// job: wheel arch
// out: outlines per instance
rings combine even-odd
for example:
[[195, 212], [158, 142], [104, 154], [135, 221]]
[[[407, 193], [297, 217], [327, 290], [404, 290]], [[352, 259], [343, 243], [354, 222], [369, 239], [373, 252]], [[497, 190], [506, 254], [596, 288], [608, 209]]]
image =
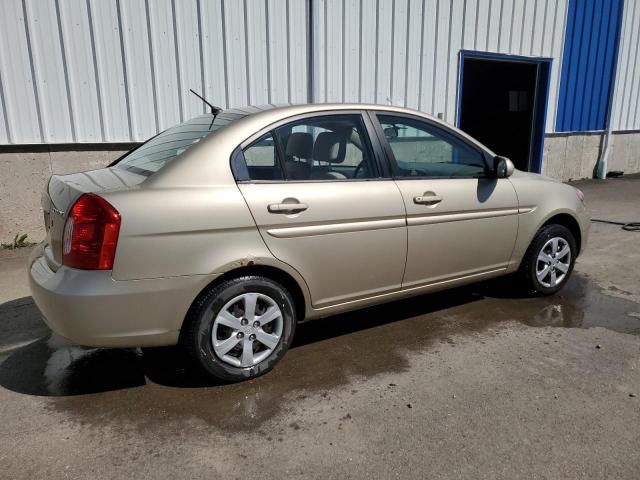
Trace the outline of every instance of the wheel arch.
[[292, 274], [276, 266], [265, 264], [258, 264], [250, 262], [229, 269], [204, 286], [192, 301], [189, 308], [184, 317], [181, 330], [183, 330], [192, 308], [207, 292], [226, 281], [235, 278], [252, 275], [256, 275], [266, 277], [279, 283], [288, 290], [293, 298], [298, 323], [303, 321], [306, 315], [308, 298], [306, 290], [306, 284], [302, 287], [304, 280], [295, 278]]
[[544, 221], [544, 223], [537, 228], [536, 233], [542, 228], [548, 225], [555, 224], [562, 225], [570, 231], [574, 237], [576, 244], [577, 252], [576, 256], [580, 255], [582, 243], [582, 236], [579, 224], [576, 218], [569, 213], [563, 212], [554, 214]]
[[535, 227], [528, 227], [532, 230], [527, 229], [526, 233], [518, 244], [517, 250], [520, 252], [515, 257], [515, 261], [513, 265], [514, 271], [521, 268], [527, 250], [534, 240], [538, 232], [544, 227], [553, 224], [561, 225], [569, 229], [575, 239], [577, 251], [577, 257], [580, 253], [582, 248], [582, 235], [579, 222], [575, 216], [568, 210], [557, 210], [550, 213], [536, 223]]

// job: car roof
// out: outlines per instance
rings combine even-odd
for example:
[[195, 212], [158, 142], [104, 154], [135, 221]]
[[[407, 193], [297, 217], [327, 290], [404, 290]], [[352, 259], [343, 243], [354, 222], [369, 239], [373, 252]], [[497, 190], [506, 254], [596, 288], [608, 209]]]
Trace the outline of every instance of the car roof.
[[[294, 116], [324, 112], [328, 114], [341, 111], [360, 111], [364, 110], [389, 112], [422, 117], [433, 123], [440, 124], [444, 129], [456, 128], [439, 119], [423, 112], [399, 106], [358, 103], [314, 103], [310, 104], [274, 104], [243, 106], [221, 111], [216, 117], [213, 125], [218, 128], [228, 126], [256, 131], [266, 126]], [[467, 136], [474, 144], [479, 142], [460, 131], [463, 136]]]
[[[250, 123], [255, 132], [268, 125], [290, 117], [312, 113], [363, 110], [389, 112], [421, 117], [432, 123], [440, 125], [444, 129], [455, 129], [456, 133], [490, 154], [495, 155], [488, 147], [482, 144], [476, 139], [452, 125], [431, 115], [409, 108], [392, 105], [371, 104], [363, 103], [315, 103], [311, 104], [272, 104], [256, 106], [249, 106], [227, 110], [220, 115], [228, 114], [232, 118], [243, 121], [234, 123], [246, 126]], [[216, 125], [218, 120], [216, 117]]]
[[424, 116], [436, 121], [441, 121], [432, 116], [419, 111], [408, 108], [398, 106], [361, 103], [313, 103], [305, 104], [285, 103], [275, 104], [251, 105], [224, 110], [215, 119], [224, 118], [230, 121], [237, 120], [244, 117], [267, 112], [270, 112], [277, 116], [285, 117], [294, 110], [296, 114], [310, 113], [319, 111], [338, 110], [377, 110], [403, 112], [409, 114]]
[[[439, 124], [445, 129], [456, 129], [452, 126], [437, 118], [419, 111], [397, 106], [356, 103], [317, 103], [315, 104], [274, 104], [239, 107], [222, 111], [217, 115], [213, 124], [215, 131], [198, 144], [184, 153], [180, 162], [172, 162], [147, 180], [148, 185], [166, 186], [189, 185], [220, 182], [235, 183], [231, 173], [229, 161], [212, 162], [211, 158], [214, 153], [216, 157], [229, 159], [234, 150], [281, 121], [302, 115], [323, 112], [329, 114], [341, 111], [380, 111], [410, 115], [424, 118], [432, 123]], [[483, 150], [492, 154], [489, 149], [462, 131], [457, 130], [457, 134], [464, 137]]]

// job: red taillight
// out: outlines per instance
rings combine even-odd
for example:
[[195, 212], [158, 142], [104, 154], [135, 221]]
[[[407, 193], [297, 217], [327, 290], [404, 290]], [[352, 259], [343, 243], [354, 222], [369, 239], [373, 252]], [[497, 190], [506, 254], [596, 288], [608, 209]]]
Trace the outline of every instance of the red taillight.
[[63, 240], [63, 264], [77, 269], [108, 270], [112, 269], [114, 260], [120, 226], [121, 218], [116, 209], [100, 196], [93, 194], [83, 194], [74, 204], [66, 221]]

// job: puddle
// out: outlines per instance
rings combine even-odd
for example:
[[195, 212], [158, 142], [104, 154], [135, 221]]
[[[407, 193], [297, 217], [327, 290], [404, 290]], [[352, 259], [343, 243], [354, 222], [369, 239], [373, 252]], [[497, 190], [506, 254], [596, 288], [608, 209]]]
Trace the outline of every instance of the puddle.
[[[0, 360], [0, 386], [25, 394], [50, 396], [46, 407], [53, 411], [66, 413], [72, 421], [98, 426], [118, 424], [144, 431], [162, 424], [164, 433], [171, 434], [169, 425], [174, 425], [178, 434], [181, 422], [190, 419], [199, 419], [224, 431], [249, 430], [260, 433], [259, 426], [276, 415], [294, 407], [296, 401], [312, 395], [331, 408], [332, 388], [348, 384], [359, 377], [371, 378], [380, 373], [401, 372], [408, 368], [411, 353], [427, 351], [436, 352], [445, 344], [455, 346], [455, 335], [472, 335], [510, 321], [517, 321], [532, 327], [588, 328], [598, 326], [629, 334], [640, 335], [640, 305], [625, 299], [608, 295], [587, 278], [576, 273], [560, 295], [543, 298], [516, 298], [498, 281], [405, 300], [325, 319], [299, 326], [294, 345], [283, 361], [268, 375], [251, 381], [232, 385], [218, 385], [194, 372], [170, 349], [159, 349], [144, 354], [135, 350], [91, 349], [70, 345], [56, 338], [42, 338], [27, 345], [9, 350]], [[29, 338], [13, 309], [0, 305], [0, 329], [16, 339]], [[17, 304], [30, 318], [35, 307], [23, 301]], [[42, 328], [31, 320], [27, 325], [35, 336]]]

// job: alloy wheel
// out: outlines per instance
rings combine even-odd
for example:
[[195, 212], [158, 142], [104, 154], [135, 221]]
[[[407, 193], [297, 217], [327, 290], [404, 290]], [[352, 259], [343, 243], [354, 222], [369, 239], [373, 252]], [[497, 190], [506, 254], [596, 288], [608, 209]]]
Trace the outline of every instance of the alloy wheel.
[[554, 287], [563, 282], [569, 271], [571, 263], [571, 248], [567, 240], [561, 237], [553, 237], [546, 242], [540, 250], [536, 262], [536, 276], [539, 283], [546, 288]]
[[266, 359], [273, 351], [280, 341], [283, 330], [283, 314], [277, 303], [270, 297], [264, 294], [251, 292], [240, 295], [227, 302], [216, 316], [211, 333], [214, 352], [222, 361], [232, 366], [244, 368], [254, 366]]

